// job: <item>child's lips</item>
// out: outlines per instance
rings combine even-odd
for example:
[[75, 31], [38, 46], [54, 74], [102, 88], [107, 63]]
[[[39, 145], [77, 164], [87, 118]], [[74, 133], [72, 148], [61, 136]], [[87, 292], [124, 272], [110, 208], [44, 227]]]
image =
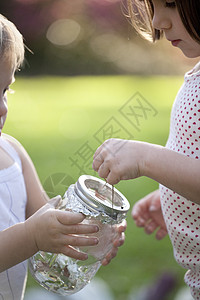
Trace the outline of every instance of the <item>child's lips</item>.
[[173, 46], [177, 47], [178, 45], [181, 41], [180, 39], [175, 39], [177, 40], [169, 40]]

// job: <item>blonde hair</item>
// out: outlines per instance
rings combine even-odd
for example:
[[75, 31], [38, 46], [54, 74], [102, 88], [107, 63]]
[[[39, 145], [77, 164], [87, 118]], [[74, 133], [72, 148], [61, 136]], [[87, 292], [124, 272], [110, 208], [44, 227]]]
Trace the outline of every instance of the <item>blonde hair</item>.
[[9, 61], [15, 69], [15, 70], [19, 69], [22, 64], [24, 60], [24, 54], [25, 50], [23, 41], [23, 37], [14, 24], [2, 15], [0, 13], [0, 59], [5, 59]]

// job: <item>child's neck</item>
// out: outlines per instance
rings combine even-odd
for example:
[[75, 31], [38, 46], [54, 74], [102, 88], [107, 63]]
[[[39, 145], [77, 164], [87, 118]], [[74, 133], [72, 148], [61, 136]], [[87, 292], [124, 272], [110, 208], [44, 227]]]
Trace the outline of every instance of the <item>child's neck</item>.
[[0, 170], [5, 169], [6, 169], [14, 164], [14, 162], [12, 158], [10, 156], [5, 150], [0, 147]]
[[188, 72], [188, 75], [192, 75], [200, 71], [200, 60], [193, 68], [192, 70]]

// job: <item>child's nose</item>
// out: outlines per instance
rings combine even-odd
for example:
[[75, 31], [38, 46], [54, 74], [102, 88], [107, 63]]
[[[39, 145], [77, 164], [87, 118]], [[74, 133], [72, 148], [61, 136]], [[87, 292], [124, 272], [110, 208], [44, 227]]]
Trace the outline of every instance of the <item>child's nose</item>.
[[162, 7], [156, 8], [155, 6], [154, 8], [154, 13], [152, 22], [153, 28], [154, 28], [158, 30], [165, 30], [170, 28], [171, 26], [171, 21], [169, 17], [165, 15], [166, 11], [166, 10], [164, 11]]

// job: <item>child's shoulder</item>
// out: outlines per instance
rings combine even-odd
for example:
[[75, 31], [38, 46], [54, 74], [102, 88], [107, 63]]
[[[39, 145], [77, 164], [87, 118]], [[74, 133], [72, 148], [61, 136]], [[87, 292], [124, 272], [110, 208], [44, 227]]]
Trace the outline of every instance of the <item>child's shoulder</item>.
[[14, 147], [22, 147], [21, 143], [16, 139], [14, 137], [4, 133], [2, 135], [3, 139], [7, 141], [9, 143]]
[[25, 151], [25, 150], [22, 145], [18, 140], [11, 136], [7, 134], [3, 133], [2, 135], [3, 139], [7, 142], [13, 147], [20, 157], [22, 156]]

